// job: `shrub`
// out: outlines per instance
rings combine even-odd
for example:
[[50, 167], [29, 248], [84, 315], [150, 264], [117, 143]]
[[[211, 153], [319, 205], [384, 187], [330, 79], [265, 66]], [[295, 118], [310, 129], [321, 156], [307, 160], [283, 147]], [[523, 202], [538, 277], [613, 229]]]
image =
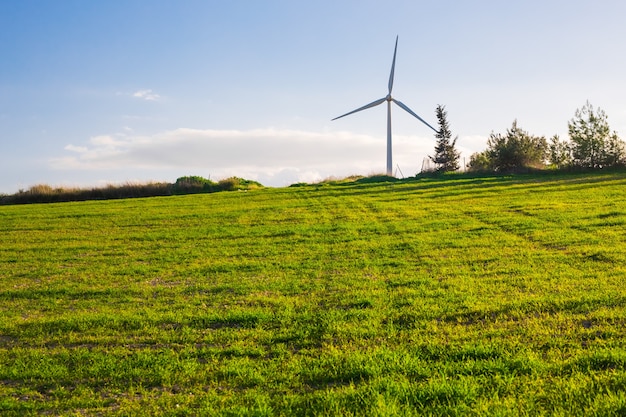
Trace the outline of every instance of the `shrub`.
[[263, 188], [263, 185], [256, 181], [252, 180], [247, 180], [242, 178], [236, 177], [231, 177], [224, 179], [220, 180], [217, 184], [218, 190], [225, 191], [248, 190], [259, 188]]
[[257, 181], [244, 179], [242, 178], [238, 178], [240, 186], [241, 187], [250, 190], [252, 189], [263, 188], [263, 185]]
[[217, 191], [217, 184], [210, 180], [199, 176], [185, 176], [177, 179], [175, 183], [172, 187], [175, 194], [187, 194], [191, 193], [212, 192]]
[[470, 156], [470, 160], [467, 167], [470, 172], [487, 172], [492, 170], [492, 165], [486, 150], [482, 152], [475, 153]]
[[219, 185], [220, 190], [227, 191], [234, 191], [240, 189], [240, 179], [236, 177], [231, 177], [229, 178], [223, 179], [218, 182], [218, 187]]
[[514, 121], [511, 128], [504, 135], [492, 133], [488, 140], [488, 147], [486, 154], [493, 169], [499, 172], [520, 172], [532, 169], [543, 168], [548, 154], [548, 143], [544, 137], [532, 136], [527, 132], [518, 127], [517, 121]]

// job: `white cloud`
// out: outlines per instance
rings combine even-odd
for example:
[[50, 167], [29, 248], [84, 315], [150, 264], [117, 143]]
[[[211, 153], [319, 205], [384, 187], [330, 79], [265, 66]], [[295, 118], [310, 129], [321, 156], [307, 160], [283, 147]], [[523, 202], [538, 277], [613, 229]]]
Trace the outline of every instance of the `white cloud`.
[[133, 97], [143, 99], [149, 101], [155, 101], [159, 99], [160, 95], [154, 92], [150, 89], [147, 89], [143, 90], [139, 90], [133, 93], [132, 95]]
[[131, 146], [131, 142], [124, 140], [124, 136], [120, 134], [116, 135], [102, 135], [93, 137], [88, 141], [96, 148], [101, 149], [105, 148], [110, 149], [122, 148], [126, 147]]
[[[140, 170], [151, 170], [176, 171], [189, 175], [199, 172], [210, 173], [212, 178], [222, 178], [234, 175], [256, 180], [267, 185], [286, 185], [296, 182], [314, 182], [331, 176], [340, 177], [355, 174], [365, 175], [384, 172], [386, 161], [386, 139], [343, 131], [335, 132], [316, 132], [270, 128], [247, 130], [204, 130], [181, 128], [147, 136], [124, 133], [92, 137], [86, 146], [68, 145], [64, 149], [71, 152], [62, 157], [53, 159], [50, 163], [54, 169], [85, 170], [127, 171], [130, 178]], [[419, 171], [424, 158], [433, 151], [435, 140], [431, 137], [395, 135], [393, 145], [394, 168], [399, 166], [404, 176], [411, 176]]]
[[69, 151], [79, 153], [83, 153], [88, 151], [88, 149], [87, 147], [79, 146], [75, 146], [70, 144], [66, 146], [65, 145], [64, 149]]

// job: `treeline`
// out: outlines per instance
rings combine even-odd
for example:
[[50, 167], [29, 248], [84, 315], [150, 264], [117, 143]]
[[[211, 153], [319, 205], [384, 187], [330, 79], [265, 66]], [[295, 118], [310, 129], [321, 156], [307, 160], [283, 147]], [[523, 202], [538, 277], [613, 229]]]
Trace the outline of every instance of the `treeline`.
[[248, 190], [263, 187], [263, 185], [255, 181], [232, 177], [215, 182], [199, 176], [185, 176], [177, 179], [175, 183], [158, 182], [140, 183], [128, 183], [120, 185], [109, 185], [105, 187], [85, 188], [54, 187], [43, 184], [33, 186], [26, 190], [20, 190], [16, 193], [11, 195], [0, 195], [0, 204], [23, 204], [98, 200], [165, 196], [226, 191]]
[[[626, 166], [626, 143], [620, 139], [615, 131], [611, 131], [606, 113], [600, 108], [596, 109], [588, 102], [580, 109], [576, 110], [574, 118], [568, 122], [568, 130], [569, 140], [563, 140], [556, 135], [548, 140], [542, 136], [535, 136], [522, 129], [515, 120], [510, 128], [503, 134], [492, 132], [489, 137], [486, 150], [472, 154], [467, 169], [471, 172], [517, 173], [545, 169], [594, 169]], [[446, 115], [440, 105], [437, 109], [440, 127], [440, 132], [434, 156], [429, 158], [436, 164], [436, 171], [458, 171], [459, 152], [455, 150], [456, 140], [452, 141]]]

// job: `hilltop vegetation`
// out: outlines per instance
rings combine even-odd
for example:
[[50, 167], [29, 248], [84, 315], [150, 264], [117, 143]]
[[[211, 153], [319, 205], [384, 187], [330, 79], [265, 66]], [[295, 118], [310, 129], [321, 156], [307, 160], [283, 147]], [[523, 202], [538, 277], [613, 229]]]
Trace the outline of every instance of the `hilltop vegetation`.
[[568, 122], [569, 141], [560, 139], [557, 134], [548, 141], [545, 137], [532, 135], [519, 127], [516, 119], [505, 134], [490, 133], [486, 150], [473, 154], [468, 165], [469, 170], [476, 172], [498, 172], [503, 173], [526, 172], [544, 168], [577, 169], [621, 168], [626, 166], [626, 143], [618, 137], [617, 132], [610, 130], [607, 114], [600, 108], [595, 109], [588, 101], [581, 109], [576, 110], [574, 118]]
[[404, 182], [317, 184], [282, 189], [262, 188], [245, 193], [222, 193], [57, 204], [0, 206], [0, 415], [217, 415], [362, 416], [459, 415], [624, 415], [626, 411], [626, 253], [626, 193], [626, 172], [545, 175], [425, 178]]
[[209, 193], [221, 191], [230, 191], [255, 189], [263, 186], [258, 182], [235, 177], [226, 178], [217, 182], [198, 176], [187, 176], [178, 178], [174, 184], [159, 182], [137, 183], [138, 184], [129, 183], [121, 185], [110, 185], [105, 187], [85, 188], [54, 187], [44, 184], [35, 185], [26, 190], [21, 190], [17, 193], [12, 195], [0, 195], [0, 204], [11, 204], [44, 203], [78, 201], [149, 197], [202, 193]]

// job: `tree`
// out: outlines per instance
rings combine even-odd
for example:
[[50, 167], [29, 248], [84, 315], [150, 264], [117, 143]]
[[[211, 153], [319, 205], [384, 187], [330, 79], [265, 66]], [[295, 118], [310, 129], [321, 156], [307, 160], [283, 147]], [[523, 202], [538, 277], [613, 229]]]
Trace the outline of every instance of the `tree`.
[[606, 153], [606, 157], [605, 162], [607, 166], [613, 166], [624, 165], [626, 162], [626, 145], [618, 136], [616, 132], [613, 132], [609, 137], [607, 142]]
[[456, 148], [456, 143], [458, 136], [452, 141], [452, 135], [447, 118], [447, 112], [444, 107], [446, 106], [438, 105], [436, 109], [436, 113], [439, 125], [439, 132], [435, 134], [437, 141], [435, 148], [435, 156], [429, 156], [430, 160], [437, 165], [437, 171], [444, 172], [455, 171], [459, 169], [460, 152]]
[[550, 140], [549, 149], [549, 160], [550, 164], [557, 168], [562, 168], [570, 164], [572, 159], [571, 156], [571, 147], [569, 143], [565, 141], [561, 141], [558, 135], [554, 135]]
[[606, 166], [614, 166], [619, 164], [623, 164], [626, 158], [625, 146], [624, 142], [619, 139], [616, 132], [611, 132], [608, 123], [608, 117], [602, 109], [595, 110], [588, 100], [585, 105], [580, 109], [576, 110], [574, 118], [568, 122], [568, 130], [572, 146], [572, 156], [574, 165], [582, 167], [595, 168], [600, 168]]
[[488, 148], [486, 154], [493, 169], [500, 172], [514, 172], [530, 168], [539, 168], [544, 167], [548, 149], [548, 145], [545, 138], [532, 136], [517, 126], [517, 120], [515, 120], [512, 125], [511, 129], [508, 129], [505, 135], [491, 133], [488, 142]]

